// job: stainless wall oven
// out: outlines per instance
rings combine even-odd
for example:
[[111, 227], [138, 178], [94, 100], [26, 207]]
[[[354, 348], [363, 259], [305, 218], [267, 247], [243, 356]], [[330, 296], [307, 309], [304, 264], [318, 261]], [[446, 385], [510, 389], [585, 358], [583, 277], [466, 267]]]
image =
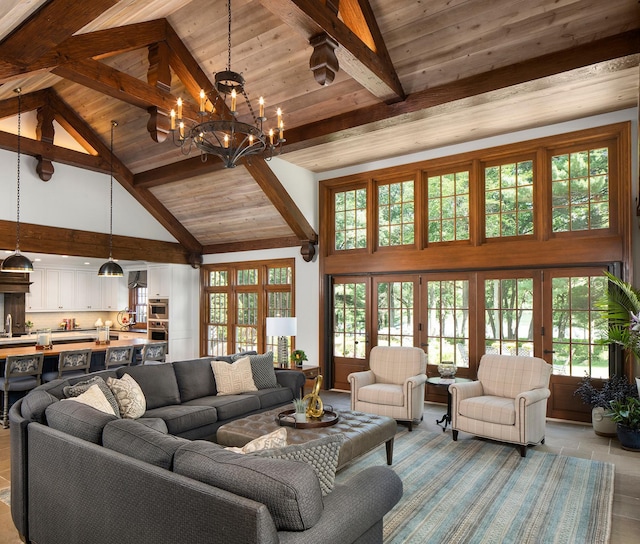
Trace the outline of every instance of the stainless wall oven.
[[169, 307], [167, 298], [150, 298], [148, 301], [148, 320], [169, 320]]
[[167, 319], [162, 320], [154, 319], [147, 322], [148, 330], [148, 339], [151, 340], [162, 341], [167, 342], [167, 354], [169, 350], [169, 324]]

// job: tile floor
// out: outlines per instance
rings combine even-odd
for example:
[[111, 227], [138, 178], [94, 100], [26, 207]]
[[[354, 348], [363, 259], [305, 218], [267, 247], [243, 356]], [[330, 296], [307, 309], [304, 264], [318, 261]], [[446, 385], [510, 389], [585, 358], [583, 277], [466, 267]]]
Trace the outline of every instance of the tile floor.
[[[547, 422], [547, 435], [545, 445], [537, 446], [537, 449], [554, 453], [610, 462], [615, 464], [615, 479], [611, 544], [637, 544], [640, 535], [640, 453], [630, 452], [621, 449], [617, 440], [596, 436], [591, 426], [571, 423], [563, 421], [552, 420]], [[10, 451], [9, 430], [0, 428], [0, 490], [10, 486]], [[0, 544], [20, 544], [21, 542], [11, 520], [10, 509], [6, 504], [0, 502]], [[443, 416], [444, 405], [427, 403], [424, 412], [424, 420], [416, 429], [421, 430], [443, 430], [434, 423]], [[333, 391], [322, 392], [323, 401], [338, 409], [349, 409], [349, 393]], [[470, 439], [469, 435], [462, 433], [458, 439]]]

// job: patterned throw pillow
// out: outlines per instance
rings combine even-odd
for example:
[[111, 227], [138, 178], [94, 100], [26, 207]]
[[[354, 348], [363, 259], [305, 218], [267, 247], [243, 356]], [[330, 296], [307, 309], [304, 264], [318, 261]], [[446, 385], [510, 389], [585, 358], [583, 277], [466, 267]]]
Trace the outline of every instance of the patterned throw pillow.
[[138, 383], [128, 374], [124, 374], [121, 379], [111, 378], [107, 378], [107, 384], [115, 397], [119, 407], [119, 411], [122, 418], [136, 419], [144, 415], [146, 408], [146, 402], [144, 394]]
[[249, 356], [254, 383], [258, 390], [278, 387], [273, 362], [273, 352], [266, 352], [268, 353], [257, 355], [251, 355]]
[[233, 363], [228, 363], [221, 361], [211, 361], [211, 365], [215, 378], [218, 395], [226, 395], [237, 394], [250, 391], [258, 390], [253, 380], [251, 368], [251, 363], [248, 356], [238, 360]]
[[225, 449], [243, 454], [256, 452], [261, 450], [277, 448], [283, 447], [287, 445], [287, 432], [286, 427], [282, 427], [274, 431], [259, 437], [247, 443], [242, 448], [236, 447], [226, 447]]
[[337, 469], [340, 448], [345, 437], [340, 433], [323, 437], [301, 444], [290, 445], [274, 449], [267, 449], [255, 452], [255, 455], [272, 458], [283, 459], [306, 462], [313, 467], [319, 481], [323, 496], [331, 492], [334, 486], [336, 469]]
[[63, 393], [66, 398], [73, 398], [85, 393], [92, 385], [97, 385], [104, 395], [112, 407], [114, 415], [120, 418], [119, 405], [111, 390], [107, 385], [103, 378], [99, 376], [95, 376], [87, 380], [78, 382], [73, 385], [63, 387]]
[[72, 398], [66, 398], [61, 400], [61, 402], [66, 401], [75, 401], [92, 407], [102, 412], [116, 416], [113, 408], [97, 384], [93, 384], [86, 391], [79, 395]]

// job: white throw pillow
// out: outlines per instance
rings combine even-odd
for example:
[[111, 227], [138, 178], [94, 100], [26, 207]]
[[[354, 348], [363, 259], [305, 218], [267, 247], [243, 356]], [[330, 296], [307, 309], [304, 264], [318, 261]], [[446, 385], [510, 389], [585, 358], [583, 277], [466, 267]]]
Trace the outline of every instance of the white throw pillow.
[[143, 416], [146, 410], [146, 400], [143, 392], [138, 383], [128, 374], [124, 374], [121, 379], [107, 378], [107, 384], [113, 393], [120, 409], [120, 414], [122, 418], [136, 419]]
[[248, 356], [240, 359], [232, 363], [228, 363], [223, 361], [211, 361], [211, 365], [215, 378], [218, 395], [226, 395], [237, 394], [250, 391], [258, 391], [253, 379], [250, 360]]
[[83, 393], [75, 397], [66, 399], [61, 399], [61, 401], [76, 401], [92, 407], [102, 412], [112, 415], [116, 415], [111, 405], [104, 394], [100, 389], [98, 385], [94, 384]]
[[286, 427], [282, 427], [274, 431], [259, 437], [247, 443], [242, 448], [236, 447], [227, 447], [225, 449], [240, 453], [251, 453], [267, 449], [280, 448], [287, 445], [287, 432]]

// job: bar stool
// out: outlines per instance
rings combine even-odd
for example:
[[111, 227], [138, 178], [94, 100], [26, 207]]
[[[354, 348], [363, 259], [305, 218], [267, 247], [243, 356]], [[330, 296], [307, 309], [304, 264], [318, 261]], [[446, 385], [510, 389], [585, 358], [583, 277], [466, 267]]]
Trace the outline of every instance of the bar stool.
[[143, 346], [142, 353], [142, 364], [161, 364], [166, 362], [167, 344], [166, 342], [155, 342], [157, 343], [147, 344]]
[[5, 364], [3, 386], [3, 403], [2, 422], [5, 429], [9, 427], [8, 413], [9, 411], [9, 391], [28, 391], [40, 385], [44, 358], [43, 352], [30, 355], [13, 355], [7, 356]]
[[123, 346], [117, 347], [113, 346], [109, 346], [106, 351], [105, 358], [105, 369], [122, 367], [123, 366], [128, 366], [133, 362], [134, 346]]
[[73, 350], [63, 351], [59, 353], [58, 367], [57, 371], [46, 372], [42, 374], [42, 378], [45, 383], [62, 377], [69, 378], [85, 375], [89, 373], [92, 351], [91, 349], [83, 349], [81, 350]]

